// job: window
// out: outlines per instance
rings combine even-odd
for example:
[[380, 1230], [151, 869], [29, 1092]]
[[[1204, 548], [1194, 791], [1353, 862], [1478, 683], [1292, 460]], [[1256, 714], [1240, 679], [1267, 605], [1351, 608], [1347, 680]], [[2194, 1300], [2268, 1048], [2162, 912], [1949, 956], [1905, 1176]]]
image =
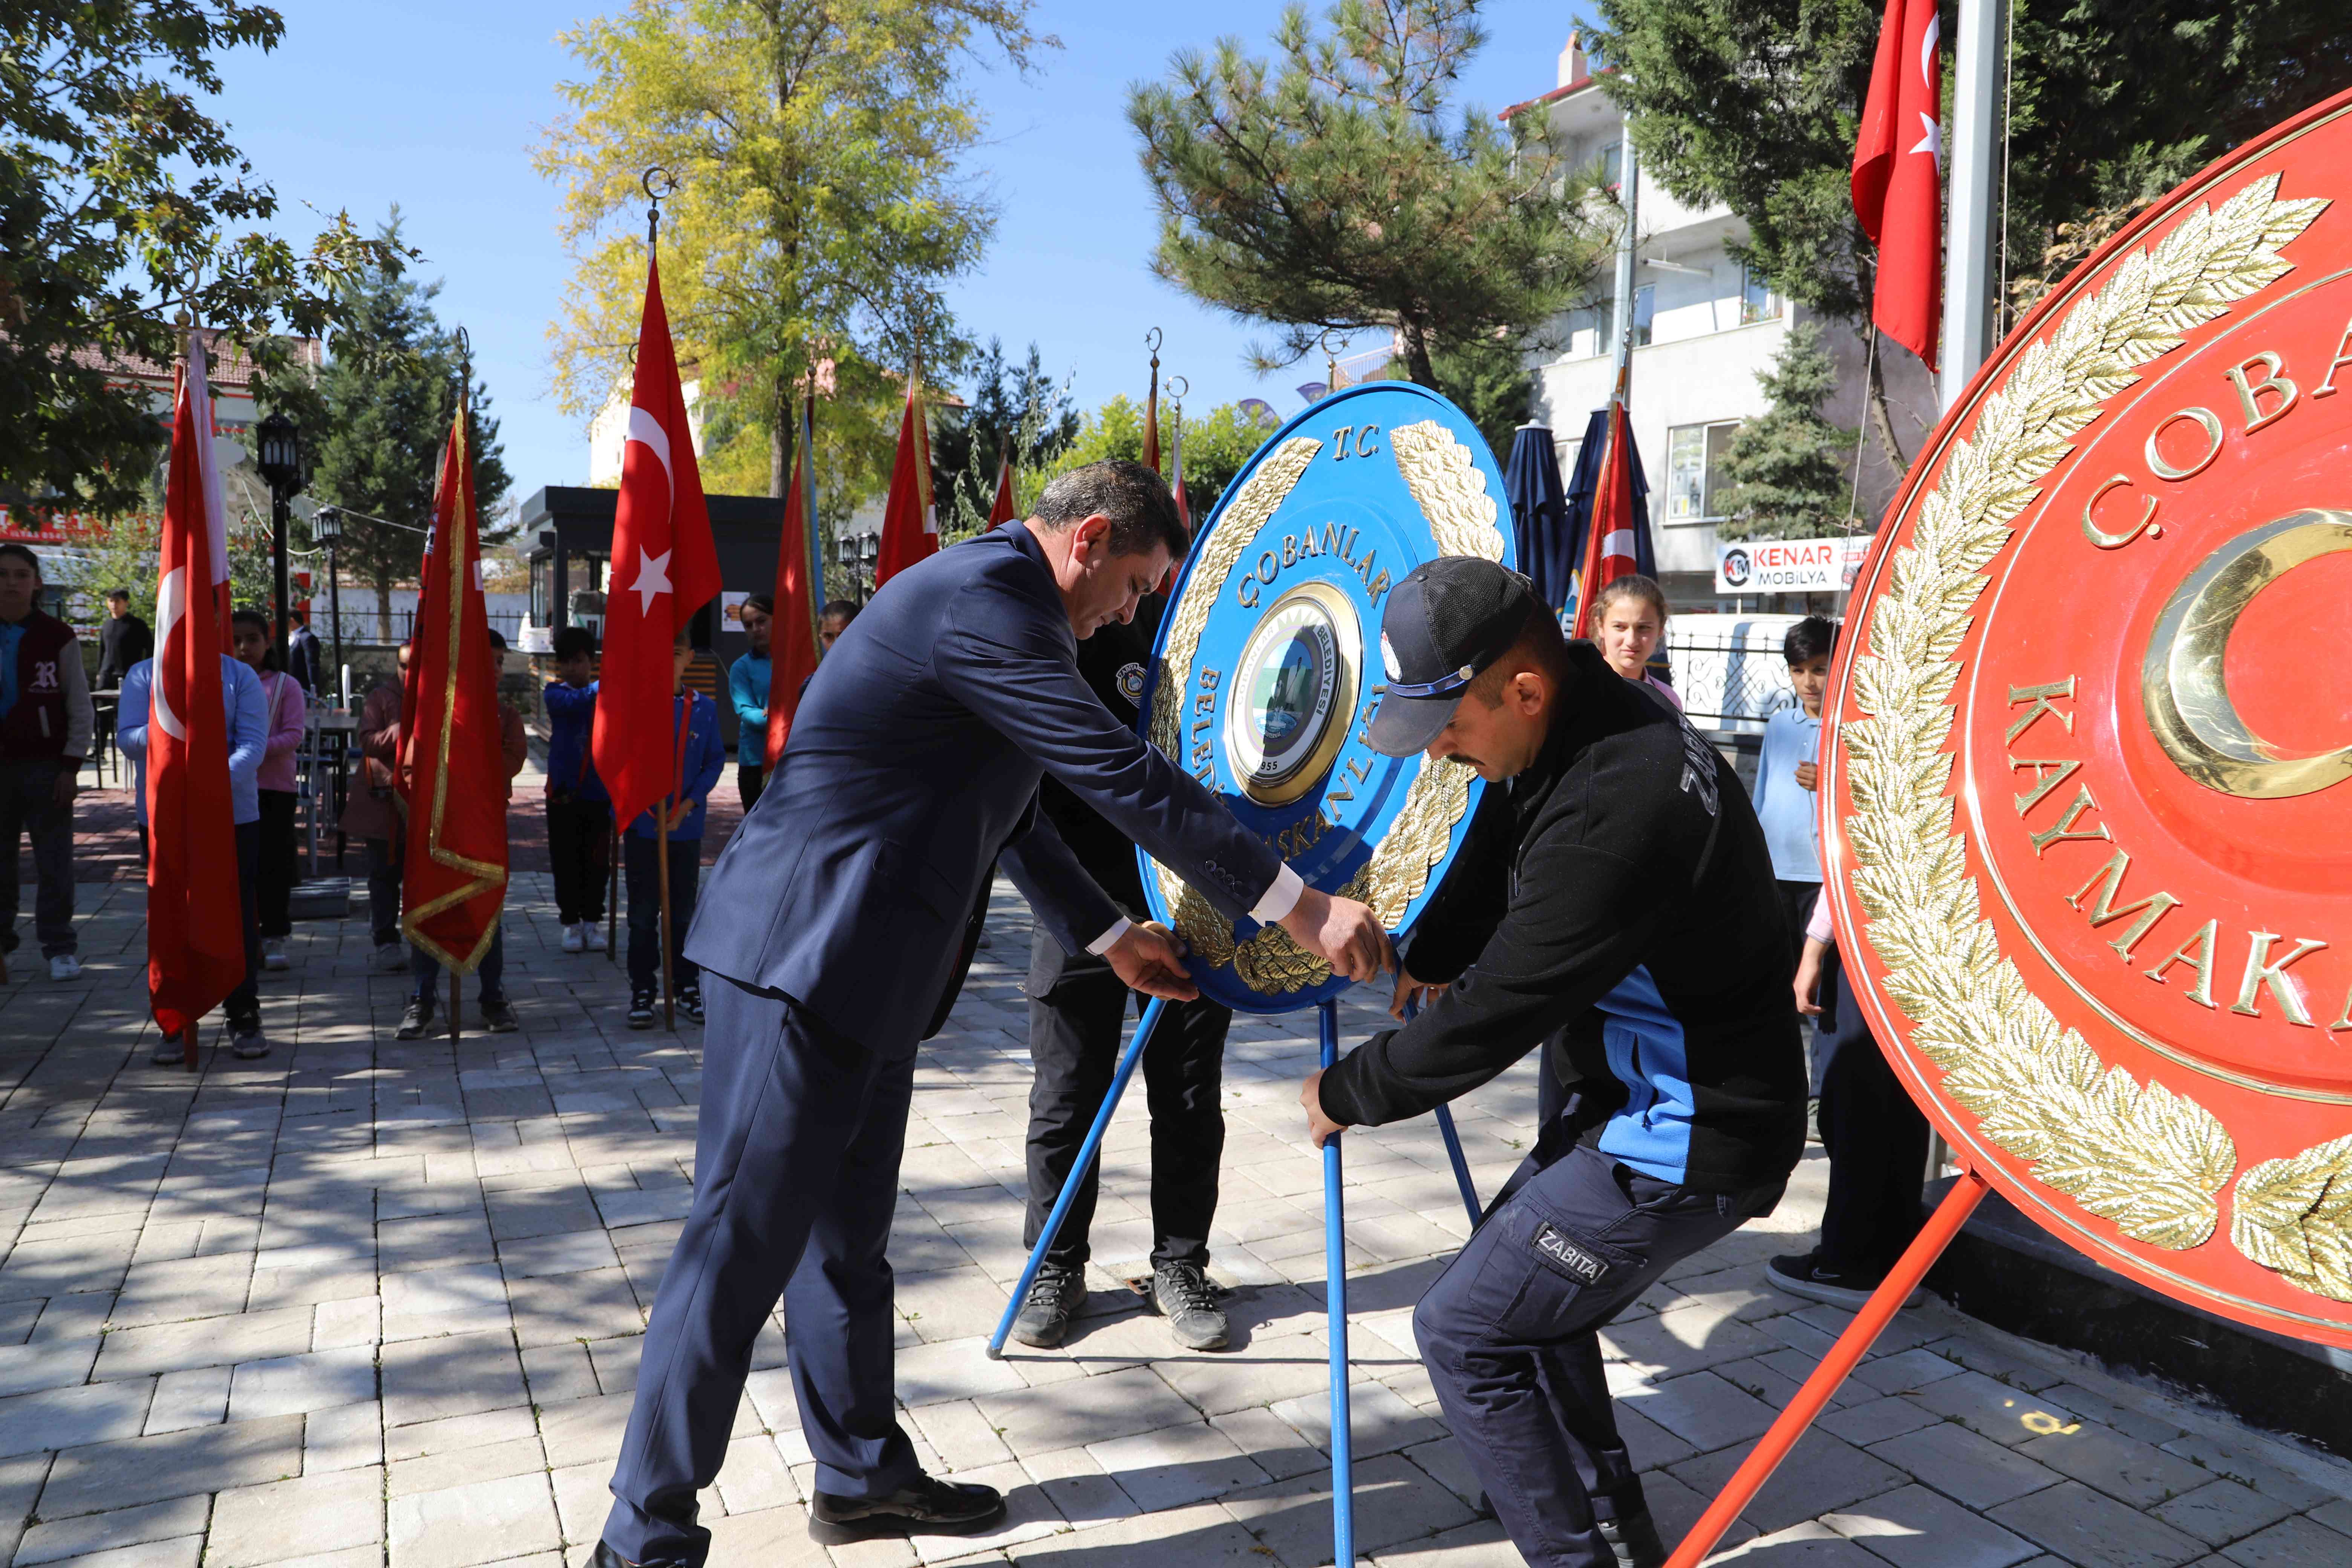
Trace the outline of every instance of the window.
[[1699, 522], [1714, 521], [1720, 516], [1718, 499], [1727, 485], [1723, 477], [1723, 461], [1732, 437], [1738, 426], [1735, 421], [1673, 427], [1669, 429], [1666, 520], [1671, 522]]
[[1634, 289], [1633, 318], [1633, 335], [1634, 347], [1646, 346], [1652, 342], [1652, 330], [1654, 312], [1654, 285], [1641, 285]]
[[1779, 318], [1782, 312], [1782, 301], [1754, 268], [1743, 265], [1741, 271], [1740, 322], [1744, 325]]
[[1600, 153], [1601, 178], [1602, 184], [1613, 191], [1620, 184], [1622, 174], [1622, 141], [1613, 138], [1603, 145]]
[[1564, 486], [1572, 481], [1580, 454], [1581, 437], [1563, 439], [1555, 437], [1556, 459]]

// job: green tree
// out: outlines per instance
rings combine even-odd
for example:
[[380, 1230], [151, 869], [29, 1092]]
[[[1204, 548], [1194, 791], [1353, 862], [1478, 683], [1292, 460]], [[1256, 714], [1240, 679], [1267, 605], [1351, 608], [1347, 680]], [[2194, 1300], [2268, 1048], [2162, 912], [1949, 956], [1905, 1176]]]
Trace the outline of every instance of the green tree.
[[740, 482], [763, 455], [766, 494], [782, 496], [789, 479], [801, 389], [818, 387], [820, 486], [828, 495], [868, 495], [887, 483], [907, 364], [951, 373], [964, 351], [940, 289], [976, 263], [993, 228], [994, 209], [961, 168], [986, 121], [957, 74], [965, 64], [1001, 57], [1023, 72], [1055, 40], [1029, 29], [1029, 0], [639, 0], [622, 14], [585, 23], [562, 36], [583, 74], [558, 88], [568, 107], [536, 152], [540, 170], [563, 185], [563, 231], [576, 268], [554, 339], [557, 395], [567, 410], [592, 414], [624, 380], [637, 331], [645, 271], [643, 172], [659, 164], [679, 182], [663, 206], [664, 291], [681, 361], [697, 361], [720, 430], [713, 477]]
[[982, 531], [993, 503], [999, 464], [1009, 453], [1016, 473], [1016, 500], [1022, 475], [1048, 467], [1078, 434], [1079, 421], [1065, 379], [1059, 382], [1043, 371], [1039, 350], [1033, 341], [1024, 363], [1007, 362], [999, 341], [992, 337], [971, 374], [965, 407], [934, 410], [932, 437], [934, 495], [944, 543]]
[[1849, 497], [1845, 467], [1857, 435], [1828, 422], [1819, 408], [1836, 387], [1836, 371], [1831, 357], [1822, 349], [1820, 327], [1808, 321], [1789, 332], [1772, 366], [1756, 378], [1771, 403], [1767, 413], [1740, 426], [1725, 456], [1725, 474], [1732, 487], [1725, 500], [1726, 519], [1716, 529], [1724, 540], [1805, 538], [1829, 532], [1845, 513]]
[[1541, 139], [1526, 139], [1449, 101], [1462, 67], [1485, 41], [1474, 0], [1339, 0], [1319, 34], [1297, 5], [1285, 11], [1275, 35], [1277, 62], [1250, 57], [1236, 39], [1176, 54], [1168, 81], [1132, 89], [1128, 112], [1163, 221], [1153, 269], [1200, 299], [1276, 330], [1276, 342], [1255, 353], [1261, 369], [1294, 363], [1312, 353], [1328, 330], [1391, 329], [1409, 379], [1453, 395], [1478, 375], [1488, 344], [1524, 352], [1562, 311], [1583, 302], [1616, 231], [1615, 215], [1594, 203], [1585, 173], [1563, 169]]
[[[415, 578], [426, 537], [399, 524], [430, 528], [443, 447], [447, 440], [462, 365], [456, 333], [440, 326], [431, 305], [441, 285], [418, 283], [385, 268], [362, 272], [346, 286], [349, 325], [334, 338], [334, 355], [313, 381], [299, 373], [274, 374], [264, 383], [262, 402], [286, 409], [305, 430], [313, 462], [308, 492], [314, 500], [367, 515], [348, 517], [338, 552], [339, 570], [373, 586], [382, 636], [392, 637], [390, 595], [394, 585]], [[477, 379], [470, 387], [476, 496], [487, 540], [501, 536], [493, 521], [511, 483], [485, 384]], [[397, 245], [400, 221], [396, 207], [379, 237]]]
[[[2352, 82], [2352, 39], [2336, 0], [2015, 0], [2011, 60], [2007, 271], [2029, 300], [2127, 216], [2226, 149]], [[1734, 251], [1787, 297], [1822, 314], [1864, 323], [1874, 279], [1873, 253], [1851, 211], [1852, 154], [1884, 8], [1873, 0], [1598, 0], [1604, 24], [1590, 40], [1615, 66], [1605, 89], [1630, 110], [1638, 156], [1666, 188], [1687, 205], [1724, 203], [1748, 224], [1749, 240]], [[1866, 400], [1873, 432], [1898, 469], [1905, 461], [1875, 374]], [[1947, 4], [1941, 36], [1948, 53], [1957, 20]]]
[[[1235, 404], [1224, 404], [1182, 420], [1182, 453], [1187, 503], [1196, 528], [1206, 519], [1240, 470], [1276, 427], [1252, 418]], [[1018, 488], [1024, 506], [1031, 502], [1050, 479], [1085, 464], [1114, 458], [1142, 460], [1146, 423], [1142, 407], [1123, 395], [1118, 395], [1080, 419], [1075, 437], [1048, 468], [1032, 477], [1024, 475]], [[1173, 405], [1163, 401], [1160, 412], [1160, 446], [1164, 471], [1168, 471], [1177, 417]]]
[[144, 387], [108, 375], [107, 365], [131, 358], [167, 363], [181, 352], [174, 320], [188, 318], [258, 345], [278, 323], [309, 336], [341, 320], [333, 285], [360, 266], [398, 266], [403, 255], [361, 237], [339, 213], [305, 253], [261, 228], [278, 212], [273, 188], [257, 180], [205, 101], [224, 88], [214, 57], [235, 47], [274, 48], [285, 27], [277, 11], [235, 0], [18, 0], [0, 10], [0, 500], [65, 493], [100, 514], [137, 506], [163, 437]]

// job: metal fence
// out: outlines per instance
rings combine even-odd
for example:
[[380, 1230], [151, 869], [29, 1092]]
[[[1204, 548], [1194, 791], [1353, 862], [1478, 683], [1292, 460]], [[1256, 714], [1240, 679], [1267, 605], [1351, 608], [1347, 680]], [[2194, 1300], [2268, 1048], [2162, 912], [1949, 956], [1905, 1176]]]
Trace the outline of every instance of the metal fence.
[[1677, 695], [1681, 697], [1685, 713], [1694, 719], [1716, 721], [1721, 728], [1736, 732], [1759, 731], [1772, 712], [1794, 700], [1780, 647], [1780, 628], [1776, 626], [1752, 637], [1739, 636], [1668, 639], [1664, 647]]
[[[393, 610], [386, 620], [373, 607], [361, 608], [346, 601], [340, 616], [342, 639], [346, 647], [405, 643], [412, 638], [415, 611], [412, 607]], [[329, 613], [323, 593], [312, 599], [310, 626], [322, 642], [331, 645], [335, 639], [334, 623]], [[488, 625], [505, 637], [510, 647], [517, 642], [520, 628], [526, 617], [523, 612], [488, 612]]]

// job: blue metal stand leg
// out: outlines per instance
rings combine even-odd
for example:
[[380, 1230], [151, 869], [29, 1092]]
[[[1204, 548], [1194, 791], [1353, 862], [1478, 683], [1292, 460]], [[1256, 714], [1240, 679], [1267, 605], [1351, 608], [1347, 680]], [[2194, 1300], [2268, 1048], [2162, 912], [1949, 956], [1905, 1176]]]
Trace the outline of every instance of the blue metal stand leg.
[[[1330, 1447], [1332, 1465], [1334, 1556], [1335, 1568], [1354, 1568], [1352, 1500], [1352, 1445], [1349, 1387], [1349, 1373], [1340, 1138], [1336, 1135], [1326, 1141], [1323, 1150], [1326, 1208], [1328, 1338], [1330, 1349]], [[1328, 1069], [1336, 1061], [1338, 1028], [1335, 1003], [1327, 1000], [1318, 1006], [1321, 1066]]]
[[1448, 1107], [1441, 1103], [1434, 1112], [1454, 1177], [1474, 1229], [1483, 1218], [1483, 1210], [1459, 1141], [1457, 1132]]
[[1155, 997], [1149, 1004], [1120, 1061], [1099, 1110], [1085, 1139], [1062, 1189], [1028, 1258], [1010, 1300], [986, 1349], [989, 1359], [1001, 1359], [1010, 1330], [1087, 1173], [1092, 1169], [1108, 1126], [1143, 1051], [1168, 1004]]

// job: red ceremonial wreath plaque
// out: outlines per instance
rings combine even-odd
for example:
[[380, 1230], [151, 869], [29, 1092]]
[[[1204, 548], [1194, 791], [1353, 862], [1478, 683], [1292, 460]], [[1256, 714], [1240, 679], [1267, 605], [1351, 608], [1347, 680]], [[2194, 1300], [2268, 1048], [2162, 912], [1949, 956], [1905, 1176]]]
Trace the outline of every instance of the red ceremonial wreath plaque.
[[2352, 93], [2243, 146], [2155, 205], [2052, 293], [1989, 361], [1916, 461], [1857, 587], [1831, 698], [1837, 743], [1825, 749], [1824, 834], [1843, 953], [1895, 1069], [1951, 1144], [2027, 1215], [2087, 1254], [2180, 1300], [2296, 1337], [2352, 1345]]

